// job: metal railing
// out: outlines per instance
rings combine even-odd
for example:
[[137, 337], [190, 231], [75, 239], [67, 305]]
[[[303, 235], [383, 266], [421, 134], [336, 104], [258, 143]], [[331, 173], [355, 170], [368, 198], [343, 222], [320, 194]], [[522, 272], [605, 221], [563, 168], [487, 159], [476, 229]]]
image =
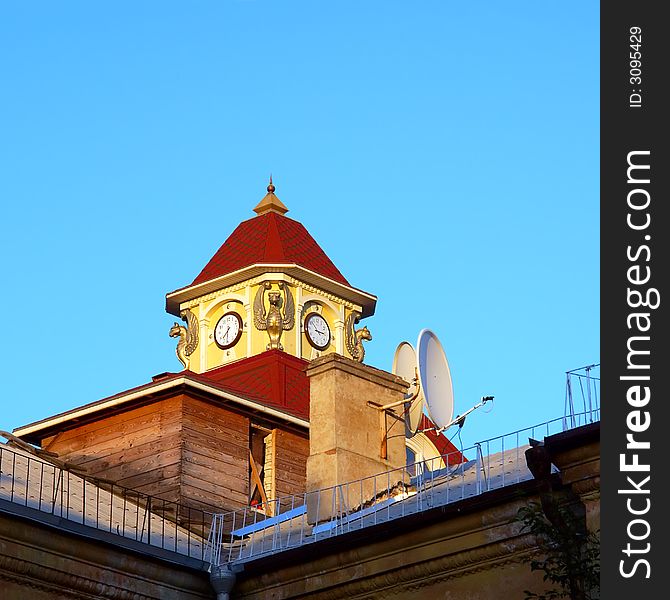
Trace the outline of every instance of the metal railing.
[[[540, 439], [599, 419], [599, 408], [573, 415], [568, 421], [563, 417], [477, 443], [469, 448], [369, 477], [314, 491], [272, 500], [267, 507], [246, 507], [234, 511], [213, 515], [206, 558], [214, 567], [227, 563], [243, 562], [265, 555], [317, 541], [461, 500], [532, 478], [525, 461], [525, 451], [529, 446], [529, 439]], [[456, 455], [473, 456], [472, 460], [450, 465]]]
[[[218, 565], [223, 563], [240, 562], [423, 511], [532, 478], [526, 466], [524, 453], [529, 439], [537, 439], [600, 420], [600, 408], [592, 404], [587, 411], [566, 416], [477, 443], [465, 449], [390, 471], [312, 492], [271, 500], [267, 506], [242, 508], [231, 512], [213, 514], [175, 502], [165, 500], [98, 479], [74, 473], [18, 449], [0, 445], [0, 499], [14, 503], [122, 537]], [[471, 460], [463, 460], [460, 456], [471, 456]]]
[[[564, 417], [566, 421], [566, 427], [577, 427], [575, 419], [578, 414], [584, 415], [589, 423], [599, 419], [600, 409], [600, 364], [591, 364], [586, 366], [571, 370], [566, 372], [566, 390], [564, 410]], [[576, 410], [581, 412], [576, 414]]]
[[145, 494], [108, 482], [77, 474], [30, 455], [26, 452], [6, 446], [0, 446], [0, 499], [56, 516], [66, 520], [200, 560], [204, 559], [206, 544], [205, 536], [211, 527], [211, 513]]

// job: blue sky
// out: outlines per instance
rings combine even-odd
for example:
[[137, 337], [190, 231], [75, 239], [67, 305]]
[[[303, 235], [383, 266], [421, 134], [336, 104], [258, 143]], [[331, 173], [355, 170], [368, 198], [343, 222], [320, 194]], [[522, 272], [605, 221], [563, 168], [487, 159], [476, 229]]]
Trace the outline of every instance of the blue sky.
[[389, 370], [396, 345], [430, 326], [444, 343], [454, 380], [457, 412], [463, 412], [487, 393], [496, 397], [492, 412], [472, 414], [463, 431], [465, 441], [486, 438], [562, 415], [567, 370], [599, 361], [599, 14], [596, 2], [402, 2], [388, 1], [338, 2], [201, 1], [197, 2], [25, 2], [0, 4], [0, 66], [2, 71], [0, 169], [2, 288], [4, 303], [0, 429], [14, 428], [144, 383], [157, 373], [180, 368], [168, 330], [174, 319], [164, 311], [164, 294], [191, 282], [218, 247], [263, 196], [270, 172], [291, 217], [303, 223], [353, 285], [378, 295], [377, 314], [366, 321], [375, 339], [367, 345], [366, 363]]

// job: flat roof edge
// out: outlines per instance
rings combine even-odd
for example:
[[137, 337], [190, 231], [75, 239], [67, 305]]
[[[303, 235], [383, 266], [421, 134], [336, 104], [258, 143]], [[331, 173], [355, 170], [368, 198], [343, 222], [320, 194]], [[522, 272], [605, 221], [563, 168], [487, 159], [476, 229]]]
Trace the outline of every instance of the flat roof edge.
[[152, 382], [127, 393], [122, 393], [33, 423], [15, 429], [11, 432], [17, 437], [33, 436], [37, 433], [71, 421], [113, 408], [124, 405], [151, 395], [185, 385], [209, 393], [226, 400], [289, 422], [295, 425], [309, 429], [309, 422], [303, 419], [253, 400], [248, 399], [210, 384], [190, 378], [186, 374], [164, 381]]

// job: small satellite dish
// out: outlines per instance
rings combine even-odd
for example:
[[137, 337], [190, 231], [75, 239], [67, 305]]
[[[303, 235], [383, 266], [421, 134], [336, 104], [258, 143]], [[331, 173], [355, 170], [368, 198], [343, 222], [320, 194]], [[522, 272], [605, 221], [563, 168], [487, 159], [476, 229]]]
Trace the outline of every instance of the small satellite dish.
[[424, 398], [431, 418], [438, 428], [444, 428], [451, 424], [453, 418], [454, 400], [452, 380], [445, 352], [436, 335], [430, 329], [424, 329], [419, 333], [417, 345], [417, 357], [419, 381]]
[[407, 393], [413, 398], [411, 403], [405, 412], [405, 418], [408, 436], [411, 436], [415, 434], [419, 426], [423, 412], [424, 396], [422, 391], [418, 383], [417, 363], [415, 350], [410, 343], [403, 341], [398, 346], [395, 352], [393, 361], [392, 372], [410, 383]]

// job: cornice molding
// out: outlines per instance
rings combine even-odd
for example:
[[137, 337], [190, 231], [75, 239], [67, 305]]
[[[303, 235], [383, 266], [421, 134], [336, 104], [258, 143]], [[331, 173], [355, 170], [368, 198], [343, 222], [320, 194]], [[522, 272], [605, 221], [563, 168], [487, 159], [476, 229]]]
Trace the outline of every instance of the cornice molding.
[[299, 286], [304, 290], [323, 297], [340, 304], [351, 310], [356, 310], [361, 311], [361, 307], [337, 295], [327, 292], [322, 289], [284, 273], [267, 273], [238, 283], [187, 301], [180, 304], [180, 309], [191, 309], [203, 303], [212, 301], [220, 298], [224, 296], [238, 292], [248, 286], [252, 286], [257, 285], [268, 279], [273, 279], [272, 275], [280, 275], [282, 276], [273, 278], [284, 281], [294, 286]]
[[[411, 597], [411, 593], [425, 587], [485, 571], [497, 569], [506, 565], [526, 562], [530, 554], [536, 551], [537, 545], [533, 536], [526, 534], [475, 548], [399, 567], [360, 579], [331, 584], [327, 590], [304, 591], [304, 585], [301, 597], [308, 597], [312, 600], [374, 599], [399, 595], [401, 598]], [[245, 586], [237, 590], [246, 598], [267, 598], [285, 586], [290, 587], [298, 583], [295, 579], [265, 587], [254, 588]], [[343, 564], [341, 570], [348, 572], [351, 565]], [[315, 571], [311, 576], [323, 576], [323, 573]], [[311, 575], [303, 574], [302, 580], [308, 579]]]
[[[0, 579], [11, 581], [25, 587], [58, 594], [58, 597], [86, 600], [103, 598], [111, 600], [157, 600], [161, 596], [149, 596], [112, 585], [93, 580], [82, 576], [64, 572], [39, 564], [26, 561], [3, 555], [0, 555]], [[139, 586], [146, 582], [137, 581]]]
[[168, 313], [178, 316], [181, 309], [188, 307], [188, 303], [194, 300], [205, 298], [212, 294], [216, 294], [223, 290], [229, 290], [241, 285], [245, 285], [256, 278], [262, 278], [275, 273], [282, 274], [287, 281], [295, 275], [303, 285], [308, 281], [319, 290], [326, 290], [336, 296], [346, 296], [359, 305], [363, 317], [371, 316], [375, 309], [377, 297], [361, 290], [331, 279], [297, 264], [258, 263], [220, 277], [194, 285], [187, 286], [166, 294], [166, 309]]

